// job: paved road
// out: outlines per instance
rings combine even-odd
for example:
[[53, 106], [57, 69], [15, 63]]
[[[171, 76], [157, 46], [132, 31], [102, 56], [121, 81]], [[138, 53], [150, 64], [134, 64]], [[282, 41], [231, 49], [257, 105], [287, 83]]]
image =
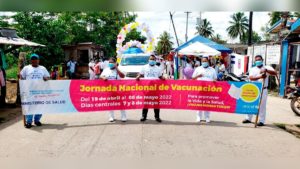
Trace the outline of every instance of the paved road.
[[[153, 110], [149, 111], [149, 120], [145, 123], [139, 123], [140, 111], [128, 111], [129, 120], [126, 124], [119, 122], [113, 124], [107, 122], [108, 118], [107, 113], [97, 113], [66, 115], [45, 115], [43, 118], [44, 126], [40, 127], [35, 127], [29, 130], [24, 128], [20, 117], [0, 125], [0, 157], [116, 157], [120, 157], [124, 158], [129, 157], [137, 158], [156, 157], [223, 157], [268, 157], [279, 157], [283, 155], [286, 157], [300, 157], [300, 140], [292, 135], [272, 125], [273, 122], [284, 123], [296, 123], [300, 124], [300, 118], [295, 116], [289, 107], [289, 100], [284, 100], [280, 98], [269, 97], [268, 104], [267, 127], [255, 128], [251, 125], [240, 124], [244, 116], [240, 115], [234, 115], [222, 113], [216, 113], [212, 114], [212, 121], [209, 125], [195, 123], [195, 111], [162, 110], [161, 115], [164, 121], [160, 125], [153, 120]], [[116, 113], [117, 117], [119, 117], [119, 112]]]

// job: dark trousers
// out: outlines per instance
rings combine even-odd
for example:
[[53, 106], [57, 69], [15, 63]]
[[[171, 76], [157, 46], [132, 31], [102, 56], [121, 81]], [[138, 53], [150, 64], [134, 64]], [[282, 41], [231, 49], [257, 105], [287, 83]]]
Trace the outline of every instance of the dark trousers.
[[[160, 118], [160, 109], [154, 109], [154, 117], [156, 118]], [[148, 109], [143, 109], [142, 114], [143, 117], [146, 118], [147, 118]]]
[[2, 87], [1, 88], [0, 101], [0, 107], [4, 107], [5, 103], [6, 104], [5, 100], [6, 94], [6, 86]]

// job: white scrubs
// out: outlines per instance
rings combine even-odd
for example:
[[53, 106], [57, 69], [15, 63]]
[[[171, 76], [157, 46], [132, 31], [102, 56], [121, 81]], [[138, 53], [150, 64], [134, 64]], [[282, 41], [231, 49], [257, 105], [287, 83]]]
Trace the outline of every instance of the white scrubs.
[[[193, 78], [201, 74], [204, 76], [197, 78], [197, 80], [208, 81], [213, 81], [217, 79], [217, 75], [215, 69], [211, 67], [204, 68], [203, 66], [200, 66], [196, 68], [192, 76]], [[208, 111], [198, 111], [197, 110], [196, 121], [199, 122], [202, 120], [203, 113], [204, 114], [206, 122], [210, 122], [210, 112]]]
[[[117, 80], [121, 79], [119, 75], [118, 74], [116, 69], [111, 69], [108, 67], [104, 69], [100, 76], [100, 77], [104, 77], [108, 79], [109, 80]], [[121, 112], [121, 119], [122, 121], [126, 121], [127, 119], [125, 110], [120, 110]], [[110, 122], [111, 120], [115, 120], [114, 111], [109, 111], [109, 118]]]

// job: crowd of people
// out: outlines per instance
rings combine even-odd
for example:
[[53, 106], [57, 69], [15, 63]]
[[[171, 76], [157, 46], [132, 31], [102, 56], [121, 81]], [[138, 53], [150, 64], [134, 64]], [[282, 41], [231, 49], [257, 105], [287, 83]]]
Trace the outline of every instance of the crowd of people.
[[208, 59], [208, 65], [214, 69], [217, 75], [217, 80], [223, 80], [224, 73], [227, 71], [223, 59], [217, 59], [217, 60], [213, 62], [211, 58], [208, 56], [203, 56], [200, 58], [201, 57], [195, 57], [194, 60], [192, 58], [184, 57], [182, 58], [183, 66], [182, 72], [183, 76], [183, 79], [193, 79], [193, 77], [192, 76], [195, 70], [202, 65], [201, 58], [206, 58]]
[[[204, 81], [214, 81], [218, 80], [220, 73], [226, 72], [224, 63], [221, 59], [216, 65], [211, 65], [209, 57], [202, 57], [201, 59], [197, 59], [194, 61], [188, 58], [184, 66], [183, 73], [185, 75], [185, 79], [199, 80]], [[172, 59], [165, 60], [152, 54], [149, 58], [148, 64], [144, 65], [136, 78], [137, 81], [142, 78], [152, 80], [165, 80], [173, 76], [173, 70], [174, 68]], [[101, 60], [97, 59], [89, 63], [90, 80], [98, 79], [103, 80], [119, 80], [125, 77], [124, 72], [120, 71], [115, 58], [108, 58], [110, 59]], [[263, 60], [262, 56], [258, 55], [255, 58], [255, 66], [250, 71], [250, 81], [264, 81], [261, 109], [260, 110], [260, 120], [258, 126], [263, 126], [265, 122], [267, 93], [268, 77], [270, 75], [276, 75], [277, 73], [272, 67], [263, 65]], [[39, 56], [36, 54], [32, 54], [30, 58], [32, 64], [25, 66], [20, 73], [21, 80], [42, 80], [46, 81], [50, 79], [50, 74], [44, 66], [39, 65]], [[26, 115], [26, 121], [25, 128], [31, 128], [33, 121], [37, 127], [43, 125], [40, 121], [42, 116], [41, 114], [33, 115]], [[209, 124], [210, 120], [210, 112], [200, 110], [196, 112], [196, 121], [199, 122], [204, 121]], [[67, 72], [70, 79], [74, 77], [76, 65], [76, 61], [73, 59], [67, 63]], [[154, 116], [156, 121], [160, 123], [162, 121], [160, 117], [160, 109], [154, 109]], [[144, 108], [142, 111], [142, 116], [140, 120], [142, 122], [147, 120], [148, 109]], [[125, 110], [121, 110], [121, 121], [126, 123], [127, 119]], [[109, 122], [114, 122], [116, 119], [113, 111], [109, 111]], [[243, 123], [251, 123], [252, 116], [247, 116]], [[54, 70], [53, 76], [57, 76], [58, 69], [56, 68]]]

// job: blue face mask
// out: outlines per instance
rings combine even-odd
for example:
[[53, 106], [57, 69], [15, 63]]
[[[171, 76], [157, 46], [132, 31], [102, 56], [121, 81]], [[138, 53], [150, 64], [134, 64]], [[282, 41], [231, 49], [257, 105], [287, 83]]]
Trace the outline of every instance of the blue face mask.
[[263, 65], [263, 61], [259, 60], [261, 61], [255, 61], [255, 65], [258, 66], [258, 67]]
[[156, 63], [157, 62], [153, 60], [149, 60], [149, 64], [150, 66], [154, 66]]
[[109, 63], [108, 65], [110, 69], [114, 69], [115, 68], [115, 64], [113, 63]]
[[207, 68], [209, 66], [208, 62], [202, 62], [202, 66], [205, 68]]

